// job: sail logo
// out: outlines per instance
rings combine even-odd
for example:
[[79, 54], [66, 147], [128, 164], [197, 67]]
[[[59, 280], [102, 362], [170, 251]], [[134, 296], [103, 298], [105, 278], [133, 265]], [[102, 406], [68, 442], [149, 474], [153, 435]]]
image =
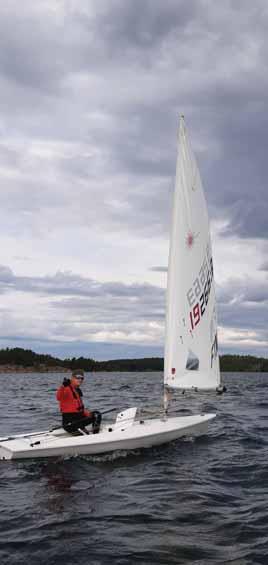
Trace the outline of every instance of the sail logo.
[[186, 244], [189, 249], [191, 249], [195, 241], [195, 240], [199, 234], [194, 234], [193, 232], [189, 231], [186, 238]]

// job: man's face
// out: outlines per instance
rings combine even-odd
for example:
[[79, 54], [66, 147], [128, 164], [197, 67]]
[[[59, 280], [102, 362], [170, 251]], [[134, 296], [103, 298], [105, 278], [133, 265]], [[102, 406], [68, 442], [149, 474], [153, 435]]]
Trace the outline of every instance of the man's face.
[[72, 376], [71, 383], [72, 381], [72, 383], [75, 387], [79, 387], [83, 382], [84, 378], [83, 376]]

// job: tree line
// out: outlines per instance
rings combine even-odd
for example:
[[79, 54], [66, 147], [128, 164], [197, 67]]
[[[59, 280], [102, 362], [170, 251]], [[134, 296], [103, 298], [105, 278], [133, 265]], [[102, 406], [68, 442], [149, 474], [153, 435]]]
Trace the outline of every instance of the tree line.
[[[111, 371], [115, 372], [124, 371], [128, 372], [151, 371], [163, 371], [164, 365], [164, 361], [162, 357], [157, 357], [138, 359], [121, 359], [105, 361], [97, 361], [91, 358], [79, 357], [67, 358], [63, 360], [59, 358], [44, 354], [38, 354], [29, 349], [17, 348], [0, 349], [0, 366], [4, 366], [7, 370], [12, 367], [33, 368], [37, 371], [45, 371], [54, 370], [57, 368], [64, 370], [82, 369], [89, 372], [96, 371]], [[221, 371], [225, 372], [268, 372], [268, 359], [247, 355], [229, 355], [220, 356], [220, 365]]]

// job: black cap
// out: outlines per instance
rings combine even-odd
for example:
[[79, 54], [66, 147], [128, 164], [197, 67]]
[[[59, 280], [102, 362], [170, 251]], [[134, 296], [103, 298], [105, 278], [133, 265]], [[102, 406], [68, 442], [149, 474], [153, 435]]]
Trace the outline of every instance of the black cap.
[[79, 370], [73, 370], [72, 375], [72, 376], [77, 377], [84, 377], [84, 371], [82, 370], [77, 369]]

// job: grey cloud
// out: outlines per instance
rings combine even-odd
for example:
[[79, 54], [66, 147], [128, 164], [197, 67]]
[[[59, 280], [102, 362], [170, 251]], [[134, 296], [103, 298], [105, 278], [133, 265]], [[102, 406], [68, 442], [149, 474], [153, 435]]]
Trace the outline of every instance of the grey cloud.
[[42, 10], [41, 2], [36, 2], [36, 7], [26, 2], [23, 10], [18, 10], [16, 3], [10, 2], [9, 9], [1, 6], [1, 17], [0, 50], [1, 54], [0, 65], [2, 76], [24, 87], [35, 88], [42, 94], [55, 89], [64, 69], [64, 35], [62, 36], [56, 22], [55, 13]]
[[0, 167], [17, 167], [19, 163], [21, 158], [21, 154], [19, 152], [8, 146], [5, 146], [4, 143], [0, 143]]
[[159, 266], [154, 266], [153, 268], [152, 266], [150, 270], [154, 272], [167, 272], [168, 270], [168, 268], [167, 267]]
[[255, 290], [249, 290], [246, 294], [244, 299], [248, 302], [257, 303], [262, 303], [267, 302], [268, 304], [268, 294], [267, 285], [266, 288], [263, 284], [262, 288], [258, 288]]
[[234, 354], [255, 355], [263, 357], [267, 357], [267, 346], [268, 334], [261, 330], [257, 330], [259, 331], [254, 331], [254, 340], [245, 333], [243, 336], [240, 331], [239, 336], [233, 335], [231, 343], [229, 340], [228, 345], [220, 345], [220, 354], [228, 354], [232, 353]]
[[72, 296], [82, 296], [95, 298], [100, 297], [102, 300], [105, 296], [108, 301], [112, 297], [115, 299], [119, 298], [122, 299], [127, 298], [134, 300], [139, 298], [143, 299], [155, 297], [162, 297], [163, 293], [162, 289], [146, 283], [142, 284], [137, 283], [128, 285], [120, 282], [107, 282], [103, 283], [89, 278], [67, 272], [57, 272], [55, 275], [39, 277], [23, 276], [16, 276], [9, 267], [4, 266], [0, 266], [0, 285], [8, 291], [10, 283], [12, 283], [13, 290], [20, 291], [51, 295]]
[[[267, 8], [265, 0], [216, 3], [211, 0], [167, 1], [154, 0], [120, 1], [106, 0], [100, 3], [56, 3], [52, 11], [46, 2], [25, 3], [23, 11], [18, 11], [17, 3], [12, 1], [1, 7], [0, 30], [0, 80], [2, 113], [0, 122], [1, 224], [4, 233], [22, 237], [25, 233], [45, 238], [47, 233], [67, 226], [97, 227], [105, 237], [106, 233], [127, 231], [134, 237], [166, 237], [169, 226], [176, 157], [176, 136], [178, 113], [184, 113], [200, 166], [210, 210], [215, 217], [230, 219], [224, 234], [228, 245], [228, 235], [267, 239], [267, 118], [265, 93], [267, 89]], [[55, 301], [55, 311], [83, 315], [83, 308], [90, 307], [92, 316], [101, 321], [90, 299], [95, 299], [106, 320], [112, 312], [127, 323], [131, 319], [141, 321], [142, 311], [145, 319], [162, 321], [164, 294], [157, 287], [104, 283], [66, 273], [43, 277], [18, 277], [4, 267], [0, 272], [0, 288], [2, 293], [13, 289], [41, 295]], [[219, 290], [221, 320], [228, 327], [238, 327], [240, 318], [243, 327], [261, 326], [261, 305], [266, 308], [266, 290], [263, 284], [237, 281]], [[101, 310], [101, 297], [106, 299], [105, 310]], [[267, 271], [265, 260], [260, 270]]]
[[262, 281], [258, 281], [251, 278], [245, 278], [241, 279], [235, 278], [231, 278], [223, 285], [217, 286], [217, 297], [219, 304], [228, 304], [232, 305], [236, 303], [242, 303], [240, 304], [251, 303], [257, 303], [268, 302], [268, 291], [267, 284]]
[[6, 292], [14, 289], [15, 283], [15, 277], [12, 271], [9, 267], [4, 266], [0, 266], [0, 294], [4, 294]]
[[[227, 349], [223, 348], [223, 352], [233, 350], [237, 352], [240, 348], [241, 352], [247, 349], [255, 354], [258, 349], [264, 354], [268, 338], [268, 333], [266, 327], [264, 327], [264, 320], [268, 319], [268, 294], [266, 285], [259, 281], [240, 279], [230, 279], [226, 284], [221, 286], [217, 290], [218, 301], [219, 305], [218, 312], [219, 325], [226, 330], [234, 330], [232, 337], [232, 343]], [[249, 342], [253, 340], [254, 335], [255, 346], [250, 346]], [[234, 335], [238, 330], [238, 336]]]
[[[111, 340], [118, 341], [118, 336], [124, 336], [124, 341], [130, 342], [136, 334], [137, 341], [142, 340], [141, 336], [146, 335], [146, 340], [156, 344], [163, 343], [164, 335], [165, 301], [165, 293], [163, 289], [149, 284], [127, 284], [112, 282], [101, 283], [95, 280], [70, 273], [57, 273], [53, 276], [39, 277], [26, 277], [16, 276], [8, 267], [0, 266], [0, 287], [2, 292], [13, 292], [17, 291], [38, 294], [40, 298], [44, 297], [50, 309], [49, 317], [46, 322], [50, 336], [73, 340], [85, 337], [93, 341], [108, 333]], [[243, 337], [237, 343], [247, 342], [247, 332], [254, 332], [256, 343], [264, 347], [267, 331], [263, 326], [264, 319], [268, 319], [268, 302], [264, 284], [252, 280], [232, 279], [218, 289], [219, 303], [219, 325], [226, 329], [239, 330]], [[11, 335], [19, 335], [16, 330], [20, 325], [12, 314], [2, 309], [2, 322], [6, 336], [11, 339]], [[39, 335], [42, 341], [42, 326], [36, 318], [30, 323], [29, 338]]]
[[[118, 335], [127, 342], [132, 340], [140, 342], [149, 341], [153, 344], [163, 340], [163, 325], [165, 313], [165, 294], [163, 289], [149, 284], [127, 284], [112, 282], [102, 283], [94, 280], [69, 273], [57, 273], [53, 276], [39, 277], [25, 277], [15, 276], [8, 268], [2, 267], [0, 271], [0, 287], [3, 292], [18, 291], [36, 294], [45, 299], [45, 303], [49, 308], [49, 315], [42, 323], [32, 315], [32, 320], [26, 333], [30, 337], [36, 334], [42, 336], [44, 324], [47, 328], [48, 335], [70, 339], [87, 337], [94, 341], [108, 332], [112, 341], [119, 341]], [[20, 327], [20, 321], [3, 311], [0, 320], [5, 329], [3, 333], [10, 336], [16, 326]]]
[[268, 271], [268, 261], [265, 261], [265, 262], [261, 264], [259, 269], [262, 271]]
[[252, 304], [246, 304], [239, 302], [241, 303], [225, 304], [220, 306], [219, 311], [219, 324], [225, 328], [233, 328], [247, 330], [258, 330], [258, 332], [262, 332], [263, 328], [263, 320], [268, 318], [268, 304], [264, 305]]
[[[114, 0], [109, 2], [104, 2], [100, 11], [95, 21], [96, 29], [96, 34], [100, 35], [102, 40], [117, 58], [126, 57], [133, 63], [139, 58], [143, 65], [146, 61], [146, 56], [149, 52], [152, 56], [153, 49], [163, 42], [168, 34], [175, 30], [184, 30], [188, 22], [192, 19], [198, 2], [190, 0], [186, 5], [184, 1], [169, 0], [163, 5], [161, 2], [153, 0], [138, 1], [134, 3], [130, 1]], [[84, 26], [87, 21], [83, 19]]]
[[[256, 346], [262, 347], [267, 349], [268, 332], [264, 330], [259, 330], [256, 332], [255, 339], [259, 345]], [[244, 341], [247, 346], [248, 344], [249, 338], [247, 334], [246, 332], [245, 335], [233, 336], [233, 341], [234, 343], [238, 342], [242, 344], [242, 348], [243, 347], [243, 343]]]
[[[72, 182], [87, 182], [88, 195], [95, 197], [105, 177], [110, 176], [115, 197], [128, 203], [128, 210], [114, 212], [109, 206], [104, 208], [103, 223], [110, 229], [136, 229], [136, 233], [166, 233], [169, 218], [170, 198], [174, 178], [177, 117], [180, 109], [186, 111], [195, 146], [204, 145], [199, 157], [211, 209], [225, 211], [230, 217], [229, 232], [246, 237], [266, 237], [267, 200], [266, 195], [266, 115], [263, 93], [267, 86], [266, 67], [265, 2], [259, 1], [257, 6], [246, 0], [241, 4], [216, 5], [212, 2], [162, 2], [149, 0], [138, 3], [116, 1], [93, 5], [90, 9], [79, 3], [67, 8], [64, 4], [57, 14], [41, 8], [34, 9], [28, 4], [22, 14], [17, 14], [16, 6], [4, 11], [1, 23], [2, 76], [13, 81], [12, 93], [9, 85], [2, 84], [3, 97], [6, 101], [6, 115], [12, 125], [14, 114], [16, 129], [30, 139], [33, 134], [47, 139], [60, 138], [91, 142], [102, 156], [96, 170], [96, 158], [79, 156], [79, 147], [73, 157], [54, 159], [54, 172], [58, 182], [53, 188], [56, 199], [58, 192], [68, 194]], [[33, 103], [31, 87], [39, 88], [40, 96]], [[68, 214], [68, 198], [62, 200], [62, 214]], [[118, 185], [118, 171], [130, 180], [126, 183], [122, 177]], [[40, 169], [44, 176], [47, 163], [43, 160]], [[79, 82], [81, 72], [87, 78], [85, 84]], [[87, 201], [84, 194], [82, 208]]]
[[[168, 111], [164, 111], [156, 91], [151, 98], [149, 110], [146, 102], [139, 105], [139, 116], [143, 118], [132, 143], [113, 145], [114, 159], [128, 170], [145, 174], [150, 170], [152, 175], [160, 169], [170, 183], [173, 170], [171, 159], [156, 158], [160, 149], [166, 155], [165, 146], [167, 131], [171, 132], [171, 115], [175, 108], [189, 106], [193, 133], [198, 130], [211, 139], [210, 149], [214, 140], [219, 149], [219, 158], [211, 160], [209, 152], [203, 153], [201, 161], [211, 203], [219, 206], [230, 215], [229, 232], [238, 234], [243, 237], [267, 237], [266, 223], [267, 211], [266, 184], [266, 138], [267, 134], [265, 104], [262, 94], [268, 84], [264, 70], [266, 65], [265, 30], [263, 23], [266, 17], [264, 3], [260, 2], [258, 9], [249, 2], [244, 3], [242, 13], [233, 5], [229, 5], [229, 10], [218, 8], [218, 13], [212, 9], [212, 3], [208, 2], [202, 16], [200, 3], [190, 3], [185, 17], [181, 18], [184, 32], [189, 24], [190, 35], [173, 35], [174, 29], [179, 29], [182, 4], [172, 3], [168, 5], [163, 29], [164, 35], [156, 34], [158, 41], [147, 43], [158, 55], [163, 36], [171, 42], [176, 58], [168, 60], [172, 70], [178, 69], [178, 76], [186, 71], [186, 84], [170, 77], [171, 92], [164, 97]], [[134, 33], [130, 32], [131, 10], [129, 4], [122, 11], [122, 3], [117, 4], [121, 9], [118, 27], [130, 31], [120, 33], [113, 19], [110, 30], [114, 26], [123, 45], [126, 36], [127, 46], [134, 46], [143, 53], [143, 35], [135, 31], [135, 18], [133, 22]], [[150, 152], [155, 158], [145, 160], [139, 153], [137, 139], [143, 139], [143, 150], [151, 133]], [[199, 62], [194, 53], [199, 48], [209, 55], [206, 61], [201, 57], [201, 69], [194, 66]], [[237, 34], [237, 24], [242, 15], [242, 32]], [[159, 17], [158, 24], [161, 28], [161, 11], [158, 3], [156, 12]], [[187, 62], [179, 53], [184, 53], [187, 44]], [[171, 136], [168, 145], [169, 149], [176, 138]], [[205, 31], [210, 33], [205, 40], [202, 35]], [[132, 108], [130, 104], [125, 106], [129, 114]], [[147, 2], [148, 14], [153, 6]], [[153, 18], [151, 14], [150, 21], [154, 30]], [[259, 50], [254, 50], [253, 43], [258, 46]], [[113, 37], [112, 33], [105, 39]], [[140, 22], [141, 31], [144, 25]], [[155, 62], [157, 72], [157, 56]], [[155, 210], [159, 213], [159, 205]], [[260, 198], [255, 198], [257, 192]]]
[[139, 321], [147, 323], [147, 321], [154, 321], [163, 322], [165, 315], [165, 307], [164, 292], [160, 292], [156, 287], [151, 286], [150, 294], [146, 295], [136, 293], [135, 297], [123, 294], [120, 296], [107, 296], [104, 289], [102, 296], [94, 297], [94, 300], [85, 298], [71, 298], [53, 302], [53, 306], [74, 316], [78, 323], [85, 321], [91, 324], [97, 324], [97, 330], [100, 331], [103, 323], [108, 324], [111, 328], [115, 323], [118, 329], [123, 329], [121, 324], [129, 324], [130, 330], [135, 321]]
[[3, 284], [9, 283], [14, 281], [15, 277], [12, 271], [9, 267], [1, 265], [0, 266], [0, 283]]

